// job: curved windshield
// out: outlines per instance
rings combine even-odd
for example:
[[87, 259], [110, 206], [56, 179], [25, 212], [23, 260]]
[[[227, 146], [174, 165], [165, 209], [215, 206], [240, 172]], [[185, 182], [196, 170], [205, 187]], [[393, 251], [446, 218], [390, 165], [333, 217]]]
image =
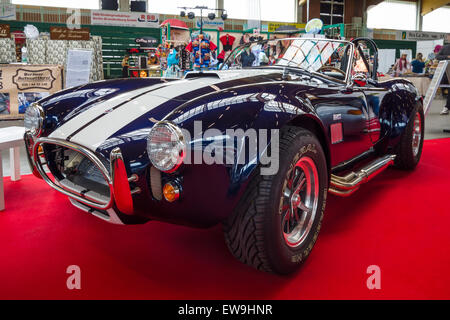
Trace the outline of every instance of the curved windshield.
[[310, 71], [321, 72], [333, 72], [344, 77], [347, 70], [350, 43], [347, 42], [325, 39], [288, 38], [286, 39], [280, 39], [268, 40], [256, 43], [250, 43], [241, 46], [232, 51], [220, 69], [237, 69], [264, 66], [284, 66], [295, 67]]

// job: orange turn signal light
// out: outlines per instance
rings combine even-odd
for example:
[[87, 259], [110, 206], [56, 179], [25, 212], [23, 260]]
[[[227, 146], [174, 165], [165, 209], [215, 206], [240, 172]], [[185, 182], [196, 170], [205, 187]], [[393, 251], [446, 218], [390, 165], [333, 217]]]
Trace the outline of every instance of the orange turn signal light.
[[169, 202], [173, 202], [179, 199], [180, 191], [179, 187], [173, 183], [169, 182], [165, 184], [163, 188], [163, 194], [165, 199]]

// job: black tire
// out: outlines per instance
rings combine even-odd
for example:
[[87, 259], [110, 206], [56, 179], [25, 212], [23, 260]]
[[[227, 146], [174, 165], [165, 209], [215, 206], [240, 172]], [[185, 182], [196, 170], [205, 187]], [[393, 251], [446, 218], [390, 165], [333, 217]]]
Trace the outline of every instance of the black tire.
[[[412, 170], [416, 167], [420, 160], [422, 152], [424, 137], [424, 128], [425, 124], [424, 119], [424, 114], [422, 106], [418, 104], [413, 111], [412, 116], [407, 125], [396, 148], [396, 154], [395, 165], [398, 169], [407, 170]], [[415, 125], [417, 122], [418, 118], [420, 122], [420, 140], [416, 149], [413, 144], [413, 139], [415, 139], [414, 133], [417, 127]]]
[[[328, 173], [326, 159], [321, 144], [311, 132], [304, 129], [290, 126], [282, 129], [280, 133], [279, 153], [280, 155], [278, 172], [274, 175], [261, 175], [260, 170], [252, 177], [243, 196], [233, 213], [224, 223], [224, 232], [227, 245], [233, 255], [242, 262], [261, 270], [281, 274], [288, 274], [296, 271], [309, 255], [316, 241], [320, 229], [326, 202], [328, 183]], [[318, 182], [314, 186], [317, 198], [311, 206], [316, 208], [314, 217], [310, 218], [311, 224], [309, 232], [305, 233], [304, 240], [295, 247], [290, 246], [285, 238], [284, 227], [290, 228], [291, 224], [286, 223], [282, 210], [286, 202], [290, 203], [292, 197], [285, 196], [291, 174], [295, 175], [302, 170], [295, 165], [303, 161], [315, 164]], [[308, 180], [300, 173], [297, 181], [303, 179], [308, 186]], [[306, 210], [295, 217], [307, 214]], [[300, 211], [298, 203], [295, 208]], [[305, 199], [309, 198], [307, 193]], [[310, 225], [305, 223], [301, 225]]]

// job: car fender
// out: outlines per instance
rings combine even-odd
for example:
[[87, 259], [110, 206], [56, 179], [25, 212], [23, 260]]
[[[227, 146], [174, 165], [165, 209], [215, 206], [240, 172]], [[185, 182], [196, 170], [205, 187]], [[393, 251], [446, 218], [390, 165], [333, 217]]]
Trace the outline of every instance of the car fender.
[[[214, 143], [215, 150], [224, 154], [227, 150], [218, 150], [222, 146], [226, 146], [229, 138], [227, 130], [236, 130], [241, 129], [245, 134], [252, 130], [257, 131], [255, 142], [258, 146], [258, 150], [249, 158], [242, 155], [247, 150], [239, 150], [235, 148], [235, 159], [245, 158], [245, 163], [235, 163], [231, 165], [223, 164], [227, 167], [229, 174], [229, 194], [236, 194], [240, 189], [241, 185], [247, 181], [266, 155], [268, 148], [272, 148], [272, 134], [273, 130], [277, 130], [279, 140], [279, 130], [286, 125], [296, 125], [301, 126], [303, 122], [313, 122], [323, 131], [323, 124], [304, 93], [312, 88], [287, 81], [283, 82], [259, 84], [253, 86], [237, 87], [204, 95], [181, 105], [166, 116], [163, 120], [172, 122], [189, 133], [191, 139], [195, 141], [197, 146], [191, 146], [195, 153], [211, 150], [210, 144]], [[260, 142], [265, 146], [265, 137], [261, 136], [261, 131], [267, 132], [267, 148], [259, 148]], [[208, 134], [198, 137], [198, 122], [201, 122], [201, 129]], [[328, 148], [328, 141], [324, 138], [324, 148]]]
[[386, 96], [387, 103], [383, 103], [381, 107], [379, 116], [382, 129], [387, 131], [386, 138], [383, 142], [388, 149], [394, 148], [399, 141], [409, 122], [414, 115], [413, 112], [417, 105], [422, 105], [422, 99], [417, 90], [411, 82], [404, 79], [394, 79], [384, 84], [385, 86], [389, 86], [389, 92]]

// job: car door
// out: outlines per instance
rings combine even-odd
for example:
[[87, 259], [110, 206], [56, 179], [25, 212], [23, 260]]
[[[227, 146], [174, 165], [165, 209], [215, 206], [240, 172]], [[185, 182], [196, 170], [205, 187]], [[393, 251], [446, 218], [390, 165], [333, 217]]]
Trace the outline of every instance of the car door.
[[354, 89], [343, 84], [335, 87], [320, 90], [317, 94], [308, 94], [307, 97], [314, 106], [319, 117], [323, 123], [327, 134], [330, 140], [331, 163], [332, 167], [349, 160], [369, 150], [372, 146], [372, 142], [369, 129], [369, 117], [368, 106], [365, 93], [358, 88]]
[[380, 110], [381, 104], [384, 96], [390, 91], [386, 88], [379, 87], [374, 84], [369, 86], [369, 84], [362, 88], [361, 87], [361, 91], [364, 92], [366, 98], [368, 109], [368, 129], [372, 144], [376, 144], [382, 137], [381, 136]]
[[[361, 63], [354, 63], [352, 66], [352, 76], [361, 80], [353, 81], [353, 86], [364, 93], [366, 98], [368, 109], [368, 129], [372, 144], [376, 144], [381, 138], [380, 109], [384, 96], [389, 92], [388, 88], [380, 86], [378, 82], [377, 72], [378, 64], [378, 50], [375, 43], [372, 40], [364, 38], [353, 39], [356, 48], [354, 58], [358, 57]], [[367, 70], [354, 70], [358, 64]]]
[[[369, 108], [365, 93], [362, 89], [350, 82], [355, 48], [353, 42], [346, 45], [337, 47], [337, 50], [327, 59], [321, 60], [322, 66], [317, 68], [317, 72], [310, 82], [311, 88], [304, 94], [313, 106], [324, 127], [330, 143], [331, 163], [332, 167], [337, 166], [354, 158], [371, 149], [373, 145], [370, 134], [369, 125]], [[334, 76], [334, 72], [345, 74], [343, 79]], [[329, 73], [327, 69], [333, 72]]]

